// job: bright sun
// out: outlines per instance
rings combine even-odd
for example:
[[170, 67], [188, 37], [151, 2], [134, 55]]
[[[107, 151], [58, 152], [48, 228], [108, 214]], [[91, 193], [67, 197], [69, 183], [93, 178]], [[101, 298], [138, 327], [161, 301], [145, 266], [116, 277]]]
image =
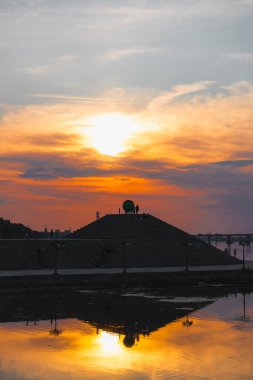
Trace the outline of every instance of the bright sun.
[[139, 130], [139, 126], [133, 117], [123, 115], [115, 113], [105, 114], [92, 117], [88, 119], [88, 124], [91, 128], [87, 128], [85, 132], [89, 136], [92, 146], [99, 152], [105, 155], [115, 156], [127, 149], [127, 141], [131, 136], [131, 135]]

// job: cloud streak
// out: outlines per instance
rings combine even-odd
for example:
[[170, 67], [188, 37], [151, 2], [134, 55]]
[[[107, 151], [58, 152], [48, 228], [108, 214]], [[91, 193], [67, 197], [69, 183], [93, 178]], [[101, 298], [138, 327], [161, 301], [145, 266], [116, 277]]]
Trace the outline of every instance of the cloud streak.
[[165, 106], [174, 100], [186, 95], [203, 91], [207, 89], [216, 82], [212, 81], [203, 81], [201, 82], [197, 82], [192, 84], [184, 85], [178, 85], [173, 87], [171, 91], [164, 92], [164, 93], [158, 96], [154, 99], [151, 101], [150, 106], [151, 110], [155, 111], [161, 107]]
[[130, 48], [112, 51], [108, 52], [105, 56], [105, 59], [111, 61], [116, 61], [121, 59], [126, 58], [137, 55], [144, 54], [152, 54], [163, 53], [164, 51], [164, 49], [158, 48], [146, 48], [136, 47], [132, 47]]
[[20, 71], [27, 74], [38, 75], [43, 75], [55, 72], [59, 70], [64, 70], [69, 67], [73, 65], [73, 63], [77, 60], [77, 56], [73, 55], [68, 55], [64, 56], [58, 57], [52, 60], [50, 64], [24, 68], [18, 70]]
[[224, 56], [225, 58], [237, 61], [241, 61], [241, 62], [245, 61], [251, 63], [253, 60], [253, 53], [251, 52], [238, 52], [236, 53], [230, 53], [224, 54]]

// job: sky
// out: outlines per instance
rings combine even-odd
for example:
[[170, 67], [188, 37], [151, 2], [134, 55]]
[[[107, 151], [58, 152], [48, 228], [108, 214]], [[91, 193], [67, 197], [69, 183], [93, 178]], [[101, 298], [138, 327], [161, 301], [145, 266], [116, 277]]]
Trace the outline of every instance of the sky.
[[0, 198], [0, 216], [41, 231], [45, 228], [75, 229], [94, 221], [98, 210], [103, 215], [118, 212], [124, 200], [131, 199], [140, 206], [140, 212], [150, 213], [191, 233], [222, 232], [253, 232], [253, 52], [253, 0], [47, 0], [0, 0]]

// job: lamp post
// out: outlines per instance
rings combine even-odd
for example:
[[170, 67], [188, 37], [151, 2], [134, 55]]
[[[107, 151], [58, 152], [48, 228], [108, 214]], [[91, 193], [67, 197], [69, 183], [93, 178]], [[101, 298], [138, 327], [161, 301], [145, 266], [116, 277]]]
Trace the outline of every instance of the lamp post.
[[128, 242], [124, 242], [123, 245], [123, 273], [125, 274], [127, 273], [126, 268], [126, 258], [127, 250], [127, 246], [130, 246], [130, 243]]
[[233, 244], [232, 239], [232, 238], [231, 234], [228, 234], [226, 238], [226, 242], [228, 247], [228, 252], [230, 256], [231, 253], [231, 245]]
[[[58, 319], [54, 318], [54, 327], [51, 331], [50, 329], [50, 333], [49, 331], [50, 335], [52, 335], [56, 337], [60, 335], [61, 333], [62, 335], [62, 330], [58, 329], [57, 324], [57, 320]], [[53, 321], [51, 319], [51, 325]]]
[[54, 275], [57, 275], [58, 273], [58, 248], [60, 248], [60, 243], [55, 243], [54, 248]]
[[192, 326], [193, 322], [194, 321], [189, 320], [188, 312], [187, 311], [186, 319], [187, 320], [183, 321], [183, 326], [189, 327]]
[[248, 244], [249, 247], [251, 243], [251, 235], [249, 234], [246, 235], [246, 240]]
[[189, 250], [192, 246], [192, 243], [191, 242], [187, 242], [187, 241], [182, 244], [186, 247], [185, 252], [185, 272], [188, 272], [189, 270]]
[[239, 240], [239, 245], [241, 245], [243, 249], [243, 270], [245, 270], [245, 249], [244, 247], [248, 245], [249, 245], [248, 241], [242, 240], [240, 242]]

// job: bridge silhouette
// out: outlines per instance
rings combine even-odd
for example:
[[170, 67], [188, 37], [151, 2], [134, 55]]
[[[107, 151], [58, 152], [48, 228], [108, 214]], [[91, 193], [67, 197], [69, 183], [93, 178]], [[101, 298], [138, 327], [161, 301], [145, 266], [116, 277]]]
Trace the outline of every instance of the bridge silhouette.
[[213, 233], [206, 233], [208, 234], [204, 234], [192, 235], [206, 242], [207, 242], [210, 246], [212, 242], [218, 243], [219, 242], [225, 242], [227, 246], [227, 250], [230, 255], [231, 251], [231, 245], [235, 243], [237, 243], [242, 246], [243, 246], [243, 257], [244, 255], [244, 247], [246, 246], [250, 247], [251, 243], [252, 241], [253, 243], [253, 234], [237, 233], [232, 234], [228, 233], [224, 234], [220, 233], [216, 233], [212, 234]]

